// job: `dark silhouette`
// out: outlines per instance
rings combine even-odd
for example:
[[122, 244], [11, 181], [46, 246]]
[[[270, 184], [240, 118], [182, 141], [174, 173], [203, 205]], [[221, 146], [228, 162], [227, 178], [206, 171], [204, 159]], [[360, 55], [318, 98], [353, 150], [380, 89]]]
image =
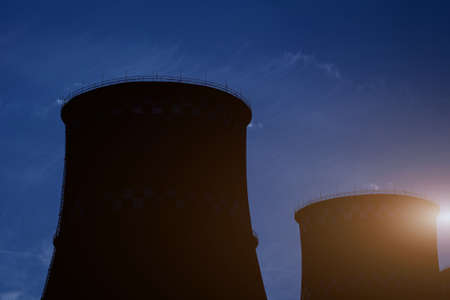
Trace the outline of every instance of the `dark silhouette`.
[[301, 300], [337, 299], [442, 299], [438, 283], [439, 268], [438, 264], [436, 230], [436, 217], [439, 211], [438, 206], [433, 203], [411, 195], [378, 193], [372, 194], [350, 195], [326, 200], [309, 205], [297, 211], [294, 217], [300, 226], [302, 254], [302, 291]]
[[73, 97], [63, 106], [61, 115], [66, 127], [66, 148], [64, 184], [59, 223], [54, 240], [55, 249], [42, 298], [46, 300], [77, 299], [249, 299], [265, 300], [266, 296], [256, 255], [257, 241], [252, 231], [247, 196], [246, 173], [246, 128], [251, 119], [251, 110], [245, 102], [226, 88], [221, 90], [205, 85], [183, 82], [141, 82], [118, 83], [89, 89]]
[[447, 268], [440, 273], [440, 279], [439, 279], [442, 292], [443, 296], [442, 299], [450, 299], [450, 268]]
[[[153, 77], [109, 82], [83, 89], [70, 96], [60, 112], [66, 127], [66, 153], [60, 216], [54, 240], [55, 248], [42, 297], [43, 300], [116, 299], [224, 299], [267, 300], [256, 255], [257, 239], [252, 232], [247, 196], [246, 173], [246, 128], [251, 119], [251, 109], [241, 96], [225, 87], [206, 82]], [[436, 217], [440, 209], [431, 202], [408, 194], [370, 193], [335, 197], [303, 207], [294, 216], [300, 226], [302, 253], [302, 300], [341, 299], [449, 299], [449, 271], [439, 272], [436, 239]]]

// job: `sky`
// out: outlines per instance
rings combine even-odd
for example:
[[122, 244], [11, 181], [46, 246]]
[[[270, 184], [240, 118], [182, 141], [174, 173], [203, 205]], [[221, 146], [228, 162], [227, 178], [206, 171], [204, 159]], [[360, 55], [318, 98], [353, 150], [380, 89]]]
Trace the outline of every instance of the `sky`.
[[[160, 74], [185, 76], [225, 83], [250, 99], [254, 117], [248, 129], [247, 152], [249, 200], [253, 227], [260, 240], [257, 252], [269, 300], [292, 300], [300, 297], [301, 258], [298, 226], [293, 213], [306, 202], [321, 195], [367, 189], [406, 190], [422, 194], [439, 205], [444, 212], [450, 208], [450, 138], [450, 5], [443, 1], [209, 1], [4, 1], [0, 2], [0, 300], [28, 300], [40, 298], [53, 248], [51, 241], [56, 228], [61, 190], [64, 152], [64, 127], [59, 114], [62, 99], [71, 91], [89, 83], [123, 76]], [[440, 268], [450, 267], [450, 222], [438, 222], [438, 247]]]

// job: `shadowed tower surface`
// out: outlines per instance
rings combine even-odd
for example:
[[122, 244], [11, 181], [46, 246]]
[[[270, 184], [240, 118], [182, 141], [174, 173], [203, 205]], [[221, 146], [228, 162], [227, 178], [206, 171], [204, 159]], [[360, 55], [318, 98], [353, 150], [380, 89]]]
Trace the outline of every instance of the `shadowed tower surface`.
[[66, 148], [63, 196], [58, 227], [54, 241], [55, 249], [42, 298], [46, 300], [63, 299], [266, 299], [265, 292], [256, 255], [257, 241], [252, 232], [247, 195], [246, 172], [246, 128], [251, 119], [251, 110], [245, 102], [228, 92], [203, 85], [178, 82], [124, 82], [92, 89], [74, 97], [63, 106], [61, 115], [66, 127]]
[[442, 293], [442, 299], [450, 299], [450, 268], [444, 269], [446, 270], [441, 271], [439, 277], [440, 277], [440, 281]]
[[436, 217], [439, 211], [438, 206], [430, 202], [417, 197], [400, 194], [378, 194], [352, 195], [329, 199], [309, 205], [297, 211], [294, 217], [300, 226], [302, 254], [302, 289], [301, 300], [336, 299], [440, 299], [440, 289], [438, 283], [439, 268], [438, 263], [436, 229]]

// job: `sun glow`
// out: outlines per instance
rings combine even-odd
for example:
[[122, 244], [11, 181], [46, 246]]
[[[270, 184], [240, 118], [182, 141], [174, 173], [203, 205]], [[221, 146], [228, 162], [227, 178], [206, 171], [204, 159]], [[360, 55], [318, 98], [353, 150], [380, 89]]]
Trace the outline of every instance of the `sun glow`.
[[440, 224], [444, 225], [450, 225], [450, 211], [441, 211], [437, 218], [437, 222]]

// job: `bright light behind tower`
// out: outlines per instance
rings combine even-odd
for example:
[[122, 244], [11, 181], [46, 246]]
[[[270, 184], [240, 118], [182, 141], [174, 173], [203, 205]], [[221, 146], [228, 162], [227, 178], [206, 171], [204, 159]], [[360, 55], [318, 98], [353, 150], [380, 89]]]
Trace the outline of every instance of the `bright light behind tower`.
[[437, 218], [437, 222], [442, 225], [450, 225], [450, 211], [446, 210], [447, 211], [441, 211]]
[[450, 211], [447, 207], [443, 209], [441, 205], [441, 211], [437, 218], [437, 232], [438, 240], [439, 262], [440, 268], [441, 270], [450, 267]]

